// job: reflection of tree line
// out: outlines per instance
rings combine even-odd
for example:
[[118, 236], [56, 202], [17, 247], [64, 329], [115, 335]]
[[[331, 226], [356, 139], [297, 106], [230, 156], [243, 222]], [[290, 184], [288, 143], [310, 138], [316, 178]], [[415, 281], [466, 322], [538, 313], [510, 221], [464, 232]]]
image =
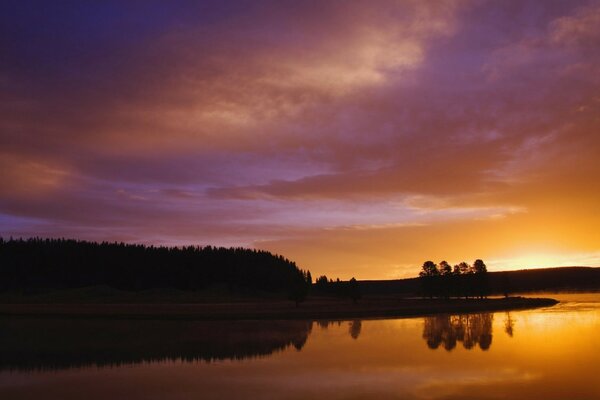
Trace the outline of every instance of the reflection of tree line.
[[426, 317], [423, 332], [423, 337], [427, 342], [428, 348], [435, 349], [442, 345], [447, 350], [451, 350], [455, 348], [458, 342], [462, 342], [465, 349], [472, 349], [477, 343], [482, 350], [486, 350], [490, 347], [492, 340], [492, 330], [493, 314], [487, 313], [479, 314], [453, 315], [439, 315], [432, 317]]
[[[291, 348], [302, 350], [313, 328], [313, 321], [225, 321], [93, 320], [2, 318], [0, 322], [0, 370], [36, 370], [76, 368], [86, 366], [114, 366], [144, 362], [181, 361], [191, 362], [198, 361], [212, 362], [222, 360], [232, 360], [260, 357]], [[318, 320], [315, 324], [324, 329], [333, 324], [348, 324], [348, 333], [355, 340], [360, 335], [362, 324], [361, 320], [345, 321]]]
[[[428, 348], [437, 349], [441, 344], [448, 352], [456, 347], [460, 341], [465, 349], [471, 349], [477, 345], [483, 350], [487, 350], [491, 346], [492, 340], [493, 313], [479, 313], [477, 314], [451, 315], [438, 315], [424, 318], [423, 338], [426, 340]], [[513, 335], [513, 322], [508, 312], [505, 322], [505, 331], [511, 338]]]
[[[134, 363], [168, 361], [213, 361], [261, 357], [291, 348], [302, 350], [313, 328], [313, 321], [179, 321], [81, 320], [2, 318], [0, 322], [0, 370], [62, 369], [86, 366], [115, 366]], [[441, 345], [448, 350], [453, 349], [460, 341], [467, 350], [477, 345], [485, 350], [491, 346], [493, 313], [461, 315], [439, 315], [425, 318], [423, 337], [430, 348], [435, 349]], [[316, 324], [323, 330], [335, 324], [339, 327], [346, 325], [349, 336], [356, 340], [361, 333], [362, 320], [342, 321], [317, 320]], [[504, 330], [510, 337], [513, 333], [513, 322], [508, 312]]]
[[348, 323], [348, 332], [350, 336], [354, 339], [358, 339], [360, 335], [362, 327], [362, 321], [360, 320], [344, 321], [340, 320], [336, 321], [330, 320], [318, 320], [316, 322], [319, 327], [323, 329], [327, 329], [331, 325], [337, 324], [338, 327], [342, 325], [342, 323]]
[[165, 361], [210, 361], [251, 358], [264, 356], [293, 347], [299, 350], [303, 348], [312, 329], [312, 321], [175, 321], [79, 320], [37, 319], [0, 319], [0, 370], [60, 369], [87, 366], [110, 366], [135, 363]]

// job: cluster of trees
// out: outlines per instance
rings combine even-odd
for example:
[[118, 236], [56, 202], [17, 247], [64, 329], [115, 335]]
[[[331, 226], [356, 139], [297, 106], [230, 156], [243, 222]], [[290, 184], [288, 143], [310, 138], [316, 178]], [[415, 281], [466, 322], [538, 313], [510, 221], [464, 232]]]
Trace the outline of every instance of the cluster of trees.
[[338, 277], [335, 281], [332, 279], [328, 279], [326, 275], [322, 275], [315, 280], [314, 292], [319, 295], [332, 296], [350, 298], [355, 304], [361, 297], [361, 290], [358, 282], [354, 277], [347, 281], [341, 281]]
[[135, 291], [160, 288], [173, 288], [181, 290], [200, 290], [213, 286], [224, 286], [231, 292], [242, 293], [277, 292], [287, 293], [292, 300], [303, 301], [312, 283], [310, 272], [301, 269], [292, 261], [270, 252], [244, 248], [202, 247], [160, 247], [104, 242], [100, 243], [61, 239], [42, 239], [38, 238], [10, 240], [0, 239], [0, 291], [32, 292], [51, 289], [66, 289], [100, 285], [105, 285], [123, 290]]
[[426, 261], [423, 265], [419, 277], [421, 281], [422, 296], [447, 298], [454, 297], [478, 297], [482, 298], [488, 295], [489, 289], [487, 274], [487, 268], [485, 264], [481, 259], [477, 259], [472, 265], [462, 262], [452, 267], [448, 262], [443, 261], [437, 264], [432, 261]]

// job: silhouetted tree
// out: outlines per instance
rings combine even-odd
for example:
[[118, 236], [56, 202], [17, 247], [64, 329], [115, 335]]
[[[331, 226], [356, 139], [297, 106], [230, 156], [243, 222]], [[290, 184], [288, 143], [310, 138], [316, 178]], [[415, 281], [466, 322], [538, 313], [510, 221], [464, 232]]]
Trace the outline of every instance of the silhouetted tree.
[[348, 283], [347, 289], [348, 291], [348, 296], [352, 299], [353, 303], [357, 303], [357, 301], [361, 298], [361, 294], [360, 287], [358, 283], [354, 277], [353, 276]]
[[510, 277], [508, 272], [504, 272], [502, 273], [501, 284], [501, 291], [505, 298], [508, 298], [511, 292], [512, 292], [511, 288]]
[[439, 267], [440, 281], [439, 283], [441, 287], [440, 294], [441, 295], [446, 298], [449, 298], [454, 291], [453, 289], [454, 283], [452, 267], [446, 260], [440, 262]]
[[460, 268], [460, 264], [457, 264], [453, 266], [453, 274], [456, 275], [460, 275], [461, 273]]
[[473, 265], [474, 276], [473, 283], [474, 286], [473, 291], [476, 294], [481, 298], [487, 297], [489, 291], [489, 287], [487, 273], [487, 268], [485, 264], [481, 259], [476, 259]]
[[473, 271], [471, 266], [464, 261], [458, 264], [458, 275], [459, 277], [457, 286], [458, 288], [458, 294], [467, 298], [471, 295], [471, 280], [469, 276]]
[[467, 263], [463, 261], [464, 262], [459, 263], [458, 266], [458, 273], [464, 275], [472, 272], [471, 266]]
[[418, 275], [422, 277], [427, 277], [438, 276], [439, 274], [438, 266], [432, 261], [425, 261], [422, 267], [422, 271]]
[[445, 275], [443, 276], [451, 275], [452, 273], [452, 268], [448, 262], [446, 261], [441, 261], [439, 265], [439, 271], [440, 275]]
[[485, 264], [482, 259], [476, 259], [473, 265], [473, 270], [475, 274], [480, 273], [478, 274], [487, 273], [487, 268]]
[[302, 270], [299, 276], [295, 277], [293, 282], [289, 285], [290, 289], [288, 298], [295, 302], [297, 308], [300, 303], [304, 301], [308, 295], [310, 286], [311, 285], [308, 281], [306, 274]]
[[315, 282], [314, 288], [316, 293], [322, 294], [326, 293], [328, 290], [329, 283], [330, 283], [327, 277], [328, 276], [322, 275], [317, 278]]
[[428, 296], [432, 299], [437, 293], [438, 284], [437, 279], [439, 277], [439, 273], [438, 266], [432, 261], [426, 261], [423, 265], [419, 276], [421, 280], [421, 285], [424, 296]]

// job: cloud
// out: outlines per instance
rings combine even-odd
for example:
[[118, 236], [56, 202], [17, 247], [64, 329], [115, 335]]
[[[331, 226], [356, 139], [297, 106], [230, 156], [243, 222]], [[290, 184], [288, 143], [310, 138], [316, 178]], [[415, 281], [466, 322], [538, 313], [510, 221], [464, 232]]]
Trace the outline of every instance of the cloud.
[[360, 277], [389, 276], [390, 266], [418, 264], [425, 253], [463, 257], [476, 253], [507, 260], [517, 240], [534, 243], [568, 243], [575, 255], [599, 250], [590, 244], [600, 192], [592, 183], [600, 178], [599, 149], [600, 110], [597, 6], [592, 2], [505, 2], [501, 3], [396, 1], [366, 2], [256, 2], [179, 4], [106, 2], [99, 5], [10, 5], [0, 21], [4, 57], [0, 63], [0, 196], [1, 234], [69, 236], [168, 244], [206, 243], [266, 246], [304, 263], [304, 267]]
[[551, 26], [550, 39], [555, 43], [563, 45], [573, 45], [598, 46], [600, 38], [600, 5], [592, 4], [578, 8], [572, 15], [563, 16], [551, 22]]

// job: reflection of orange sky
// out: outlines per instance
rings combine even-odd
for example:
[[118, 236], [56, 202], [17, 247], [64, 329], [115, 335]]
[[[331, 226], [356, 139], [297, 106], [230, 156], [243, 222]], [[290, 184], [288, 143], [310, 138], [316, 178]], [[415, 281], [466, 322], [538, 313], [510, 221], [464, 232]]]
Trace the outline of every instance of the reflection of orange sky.
[[[31, 398], [63, 398], [70, 393], [85, 393], [88, 399], [111, 398], [126, 391], [128, 399], [174, 398], [179, 393], [199, 393], [204, 398], [237, 398], [249, 396], [260, 399], [286, 398], [291, 399], [321, 398], [334, 400], [351, 398], [410, 399], [488, 399], [509, 398], [517, 400], [539, 398], [554, 400], [569, 398], [591, 399], [600, 397], [600, 387], [597, 383], [597, 366], [600, 361], [600, 343], [597, 337], [600, 321], [598, 295], [584, 295], [590, 303], [561, 305], [546, 309], [493, 314], [491, 347], [484, 351], [477, 346], [467, 350], [459, 343], [451, 352], [442, 348], [428, 349], [424, 336], [425, 318], [362, 321], [359, 334], [351, 337], [351, 321], [334, 322], [323, 327], [315, 322], [305, 345], [300, 351], [290, 348], [263, 358], [195, 363], [172, 361], [111, 368], [27, 373], [25, 377], [17, 372], [0, 374], [0, 392], [14, 399], [26, 393]], [[512, 337], [505, 332], [508, 317], [512, 322]], [[36, 385], [18, 385], [21, 379]], [[567, 296], [570, 301], [580, 301], [577, 296]]]
[[[289, 7], [277, 3], [213, 4], [197, 8], [187, 3], [167, 5], [169, 18], [160, 18], [142, 29], [139, 16], [151, 12], [139, 5], [108, 7], [107, 18], [86, 20], [97, 12], [74, 14], [56, 7], [41, 12], [44, 18], [25, 18], [35, 7], [15, 13], [15, 28], [7, 30], [6, 43], [14, 43], [0, 69], [0, 236], [49, 236], [173, 245], [213, 245], [257, 247], [283, 254], [317, 276], [368, 279], [415, 277], [424, 260], [459, 262], [482, 258], [492, 270], [578, 265], [600, 266], [600, 153], [600, 54], [598, 50], [600, 6], [582, 1], [514, 7], [505, 3], [391, 1], [339, 3], [323, 1], [318, 8], [304, 3]], [[130, 32], [119, 40], [107, 32]]]

